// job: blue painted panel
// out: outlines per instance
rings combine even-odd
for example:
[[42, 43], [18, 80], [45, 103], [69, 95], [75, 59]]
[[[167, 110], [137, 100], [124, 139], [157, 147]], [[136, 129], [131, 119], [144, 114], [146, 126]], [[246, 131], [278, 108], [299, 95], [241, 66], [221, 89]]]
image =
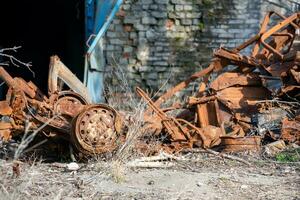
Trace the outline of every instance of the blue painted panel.
[[91, 34], [97, 34], [105, 22], [107, 18], [111, 12], [116, 0], [86, 0], [85, 8], [86, 16], [86, 40], [88, 40]]
[[94, 0], [86, 0], [85, 7], [85, 21], [86, 31], [85, 29], [86, 37], [86, 39], [87, 41], [91, 34], [93, 34], [95, 21], [95, 13], [96, 1]]
[[102, 27], [106, 20], [108, 15], [111, 13], [112, 7], [115, 1], [116, 0], [101, 0], [103, 1], [98, 1], [97, 9], [96, 14], [95, 20], [94, 33], [98, 33], [101, 27]]
[[[100, 40], [104, 35], [108, 28], [114, 18], [116, 14], [119, 10], [122, 4], [123, 0], [116, 0], [116, 1], [112, 9], [107, 17], [105, 15], [104, 23], [100, 28], [100, 29], [92, 43], [90, 47], [89, 48], [87, 53], [90, 54], [95, 48], [95, 47]], [[108, 4], [108, 1], [107, 2]]]
[[104, 82], [103, 79], [104, 75], [103, 73], [105, 66], [105, 61], [102, 47], [101, 40], [115, 16], [121, 5], [123, 0], [86, 0], [86, 38], [89, 39], [91, 34], [95, 34], [97, 36], [88, 42], [91, 44], [87, 51], [85, 66], [84, 77], [84, 82], [92, 96], [91, 95], [93, 103], [98, 103], [103, 102], [104, 98], [103, 97]]

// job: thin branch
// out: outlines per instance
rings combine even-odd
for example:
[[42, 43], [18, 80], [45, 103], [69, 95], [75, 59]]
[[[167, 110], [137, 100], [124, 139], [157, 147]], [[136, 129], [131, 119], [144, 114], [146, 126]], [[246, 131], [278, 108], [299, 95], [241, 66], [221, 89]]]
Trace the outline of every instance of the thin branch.
[[38, 128], [31, 133], [29, 130], [31, 126], [31, 123], [27, 121], [26, 123], [25, 121], [25, 128], [23, 137], [21, 142], [19, 146], [15, 152], [14, 159], [17, 160], [24, 152], [24, 151], [33, 140], [38, 133], [43, 129], [57, 117], [58, 115], [51, 117], [47, 122], [46, 122], [43, 124]]
[[229, 159], [238, 161], [243, 163], [249, 166], [252, 166], [250, 165], [252, 164], [247, 161], [241, 158], [235, 156], [222, 153], [209, 149], [185, 149], [187, 150], [183, 150], [182, 152], [186, 152], [201, 153], [208, 153], [213, 155], [218, 156]]
[[7, 62], [2, 62], [4, 63], [0, 63], [0, 66], [9, 66], [9, 63]]
[[4, 48], [0, 49], [0, 53], [2, 53], [6, 51], [12, 51], [17, 52], [18, 49], [22, 48], [22, 46], [13, 46], [15, 47], [8, 48]]
[[[30, 62], [27, 63], [23, 62], [12, 55], [11, 55], [5, 52], [11, 51], [16, 52], [18, 52], [16, 51], [22, 47], [20, 46], [16, 46], [11, 48], [6, 48], [0, 49], [0, 56], [4, 57], [9, 59], [12, 64], [17, 67], [21, 67], [19, 66], [22, 65], [26, 67], [33, 75], [33, 77], [35, 77], [35, 73], [34, 72], [31, 68], [32, 67], [32, 63]], [[8, 63], [4, 62], [5, 63], [1, 63], [1, 65], [8, 65]]]

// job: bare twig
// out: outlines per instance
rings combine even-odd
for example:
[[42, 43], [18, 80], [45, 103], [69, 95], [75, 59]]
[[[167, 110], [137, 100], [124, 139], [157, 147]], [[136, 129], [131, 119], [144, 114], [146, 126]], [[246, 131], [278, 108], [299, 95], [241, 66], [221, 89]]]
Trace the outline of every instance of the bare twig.
[[0, 49], [0, 53], [2, 53], [6, 51], [11, 51], [18, 52], [16, 51], [22, 47], [20, 46], [13, 46], [15, 47], [8, 48], [4, 48]]
[[210, 149], [185, 149], [187, 150], [183, 150], [182, 152], [186, 152], [201, 153], [208, 153], [213, 155], [218, 156], [229, 159], [244, 163], [245, 164], [249, 166], [252, 166], [250, 165], [252, 164], [247, 161], [241, 158], [235, 156], [222, 153], [220, 153]]
[[27, 147], [33, 140], [38, 133], [39, 132], [44, 128], [52, 121], [58, 116], [54, 116], [45, 123], [31, 133], [29, 130], [31, 125], [29, 122], [26, 122], [25, 128], [24, 135], [21, 142], [16, 151], [14, 157], [15, 160], [17, 160]]
[[171, 162], [157, 162], [153, 161], [151, 162], [131, 162], [127, 163], [127, 166], [130, 167], [149, 168], [166, 168], [175, 166], [175, 164]]
[[[6, 48], [0, 49], [0, 56], [8, 58], [13, 65], [17, 67], [21, 67], [19, 66], [22, 65], [26, 67], [33, 75], [33, 77], [35, 77], [35, 73], [34, 72], [31, 68], [33, 63], [29, 62], [26, 63], [7, 53], [5, 52], [9, 51], [18, 52], [16, 51], [22, 47], [20, 46], [16, 46], [11, 48]], [[8, 63], [4, 62], [5, 63], [1, 63], [1, 65], [8, 65]]]
[[0, 63], [0, 66], [9, 66], [9, 63], [7, 62], [2, 62], [4, 63]]
[[23, 151], [23, 153], [27, 153], [40, 146], [48, 141], [48, 139], [46, 139], [42, 140], [42, 141], [38, 143]]
[[175, 166], [175, 163], [170, 162], [173, 160], [178, 161], [184, 161], [187, 159], [168, 154], [162, 151], [156, 156], [146, 157], [142, 157], [134, 160], [127, 163], [127, 166], [132, 167], [136, 167], [155, 168], [164, 168], [171, 167]]

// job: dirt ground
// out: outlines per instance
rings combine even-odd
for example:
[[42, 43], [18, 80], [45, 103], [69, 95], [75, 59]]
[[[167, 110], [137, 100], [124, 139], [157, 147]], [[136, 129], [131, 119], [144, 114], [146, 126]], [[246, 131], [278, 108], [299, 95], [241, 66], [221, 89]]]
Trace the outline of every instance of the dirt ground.
[[18, 178], [13, 176], [12, 161], [0, 160], [0, 199], [300, 199], [300, 163], [280, 163], [272, 161], [260, 160], [251, 160], [251, 167], [239, 162], [212, 156], [195, 157], [193, 161], [185, 162], [172, 161], [176, 165], [171, 168], [148, 169], [134, 168], [128, 168], [121, 165], [116, 168], [110, 162], [96, 161], [88, 163], [81, 163], [78, 171], [68, 171], [65, 167], [66, 163], [56, 163], [26, 162], [20, 164], [21, 174]]

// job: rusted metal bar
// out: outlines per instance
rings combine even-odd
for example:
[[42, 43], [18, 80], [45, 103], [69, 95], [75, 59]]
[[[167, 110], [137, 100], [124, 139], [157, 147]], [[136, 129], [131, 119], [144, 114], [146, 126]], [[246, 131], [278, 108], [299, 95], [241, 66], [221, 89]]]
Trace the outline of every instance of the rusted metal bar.
[[189, 97], [188, 102], [189, 105], [193, 105], [206, 103], [210, 101], [212, 101], [216, 99], [216, 96], [209, 96], [207, 97], [206, 96], [198, 98], [194, 97]]
[[29, 88], [28, 88], [27, 84], [24, 84], [24, 82], [21, 82], [20, 79], [16, 79], [16, 80], [9, 75], [6, 70], [2, 67], [0, 67], [0, 77], [8, 86], [13, 88], [18, 89], [24, 92], [32, 98], [36, 97], [35, 96], [35, 92]]
[[215, 56], [228, 59], [232, 64], [237, 64], [241, 63], [248, 66], [255, 67], [260, 66], [254, 59], [248, 56], [243, 55], [236, 53], [233, 52], [229, 50], [221, 48], [214, 52], [214, 54]]
[[293, 23], [293, 21], [299, 18], [300, 14], [300, 13], [295, 13], [297, 14], [294, 14], [284, 20], [271, 28], [263, 33], [260, 39], [261, 44], [268, 49], [278, 56], [279, 56], [280, 59], [283, 59], [283, 55], [278, 51], [272, 47], [267, 43], [264, 41], [268, 38], [273, 34], [284, 27], [292, 23]]
[[182, 132], [180, 132], [177, 126], [174, 118], [169, 118], [165, 113], [160, 110], [148, 96], [141, 88], [137, 87], [136, 90], [137, 94], [139, 95], [147, 101], [147, 103], [152, 110], [158, 115], [161, 120], [162, 123], [172, 137], [175, 141], [182, 140], [187, 140], [189, 139], [187, 135], [186, 135]]
[[81, 81], [63, 64], [58, 57], [59, 56], [52, 56], [50, 59], [49, 74], [48, 83], [48, 87], [49, 95], [53, 94], [54, 93], [59, 92], [58, 84], [58, 80], [60, 79], [65, 83], [74, 91], [81, 95], [88, 103], [92, 103], [87, 89]]
[[[261, 28], [258, 35], [261, 37], [262, 34], [266, 32], [268, 24], [269, 24], [271, 16], [274, 14], [275, 14], [285, 20], [286, 18], [286, 17], [276, 12], [272, 11], [268, 12], [265, 16], [263, 21], [261, 25]], [[260, 41], [257, 41], [252, 51], [252, 56], [255, 57], [259, 51], [260, 45]], [[291, 21], [291, 25], [296, 29], [299, 29], [300, 27], [296, 24], [292, 22]]]
[[256, 35], [249, 39], [245, 42], [232, 50], [230, 50], [234, 53], [237, 53], [242, 50], [249, 46], [255, 42], [256, 42], [260, 39], [261, 35], [259, 34]]
[[[181, 82], [174, 87], [169, 90], [164, 94], [157, 99], [154, 103], [154, 105], [159, 107], [161, 104], [171, 97], [176, 93], [182, 90], [188, 86], [191, 82], [197, 79], [207, 75], [211, 73], [215, 68], [215, 62], [220, 62], [218, 61], [213, 61], [208, 67], [200, 71], [195, 73], [186, 80], [182, 82]], [[148, 113], [149, 111], [147, 110], [146, 112]]]
[[0, 77], [5, 83], [6, 81], [6, 84], [10, 87], [16, 88], [17, 87], [17, 83], [15, 81], [7, 72], [4, 68], [0, 66]]

